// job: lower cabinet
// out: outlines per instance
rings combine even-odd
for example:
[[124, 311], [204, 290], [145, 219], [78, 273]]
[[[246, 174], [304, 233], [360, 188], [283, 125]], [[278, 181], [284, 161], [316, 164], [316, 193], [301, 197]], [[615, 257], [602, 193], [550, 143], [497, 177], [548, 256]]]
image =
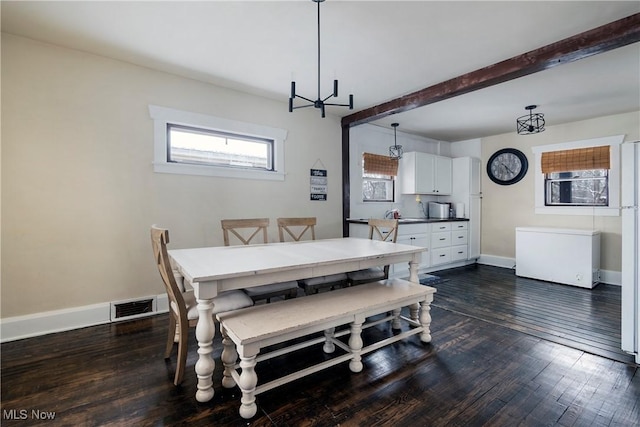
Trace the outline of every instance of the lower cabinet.
[[468, 232], [468, 222], [458, 222], [452, 223], [451, 256], [451, 261], [454, 262], [459, 261], [463, 261], [468, 259], [468, 239], [469, 241]]
[[459, 261], [464, 261], [468, 259], [468, 222], [461, 221], [459, 222], [450, 222], [436, 223], [432, 224], [431, 243], [431, 267], [433, 267]]
[[[429, 234], [429, 228], [430, 224], [424, 223], [419, 224], [403, 224], [399, 226], [398, 232], [397, 243], [423, 247], [428, 250], [422, 253], [421, 262], [418, 267], [419, 270], [425, 269], [430, 267], [430, 258], [428, 249], [430, 245]], [[409, 267], [408, 263], [402, 263], [393, 265], [391, 274], [395, 276], [402, 277], [409, 275]]]
[[[457, 263], [467, 261], [469, 257], [469, 233], [467, 221], [454, 221], [448, 222], [440, 222], [409, 224], [400, 224], [398, 234], [397, 243], [427, 248], [422, 252], [421, 261], [418, 267], [420, 273], [447, 268], [447, 264]], [[409, 277], [409, 267], [408, 263], [393, 264], [390, 269], [390, 276], [397, 277]], [[368, 238], [368, 226], [364, 224], [350, 224], [350, 236]]]

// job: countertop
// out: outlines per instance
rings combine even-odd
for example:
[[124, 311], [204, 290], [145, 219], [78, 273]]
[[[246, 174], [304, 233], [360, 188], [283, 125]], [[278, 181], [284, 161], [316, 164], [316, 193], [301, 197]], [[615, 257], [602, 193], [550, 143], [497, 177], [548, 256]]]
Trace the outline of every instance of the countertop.
[[[417, 218], [399, 218], [399, 225], [406, 224], [433, 223], [444, 222], [470, 221], [466, 218], [457, 218], [439, 219]], [[359, 224], [368, 224], [368, 218], [348, 218], [347, 221], [348, 223]]]

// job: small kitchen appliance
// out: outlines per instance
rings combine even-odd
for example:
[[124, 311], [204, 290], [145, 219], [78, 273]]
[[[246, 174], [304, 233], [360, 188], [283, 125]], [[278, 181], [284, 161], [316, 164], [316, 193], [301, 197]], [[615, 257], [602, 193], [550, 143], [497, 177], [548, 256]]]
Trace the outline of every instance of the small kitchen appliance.
[[428, 217], [434, 219], [448, 219], [450, 216], [450, 203], [430, 202], [428, 204]]

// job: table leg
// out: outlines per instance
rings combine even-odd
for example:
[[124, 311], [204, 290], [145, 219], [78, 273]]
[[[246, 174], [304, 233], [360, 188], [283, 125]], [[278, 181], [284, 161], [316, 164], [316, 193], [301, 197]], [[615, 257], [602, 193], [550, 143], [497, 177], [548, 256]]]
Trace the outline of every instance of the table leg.
[[409, 281], [413, 282], [414, 283], [419, 283], [418, 270], [418, 266], [420, 262], [420, 254], [416, 254], [409, 263]]
[[[415, 283], [419, 284], [418, 267], [420, 260], [421, 255], [417, 253], [409, 263], [409, 270], [410, 272], [409, 281]], [[419, 306], [417, 303], [409, 306], [410, 316], [411, 319], [416, 322], [418, 321]]]
[[213, 340], [215, 332], [213, 319], [212, 315], [213, 311], [213, 304], [212, 300], [202, 299], [197, 299], [197, 309], [199, 314], [199, 318], [196, 327], [196, 336], [199, 348], [198, 350], [199, 358], [195, 366], [195, 371], [197, 375], [198, 381], [196, 396], [196, 400], [200, 402], [206, 402], [212, 399], [214, 395], [212, 376], [215, 366], [215, 362], [212, 357], [213, 345]]
[[255, 390], [257, 383], [257, 375], [255, 371], [256, 361], [256, 354], [246, 357], [242, 355], [240, 357], [241, 361], [240, 362], [241, 372], [238, 385], [242, 392], [241, 402], [241, 406], [239, 410], [239, 414], [246, 419], [252, 418], [257, 413], [257, 406], [255, 402]]
[[234, 342], [229, 337], [225, 328], [220, 324], [220, 329], [222, 337], [223, 348], [221, 358], [224, 368], [222, 382], [223, 387], [228, 388], [233, 388], [236, 384], [232, 374], [235, 369], [235, 366], [238, 356]]
[[420, 323], [423, 328], [423, 330], [420, 336], [421, 341], [426, 343], [430, 343], [432, 339], [430, 332], [430, 325], [431, 321], [430, 310], [430, 304], [433, 298], [431, 295], [428, 298], [420, 303], [421, 307], [420, 314]]

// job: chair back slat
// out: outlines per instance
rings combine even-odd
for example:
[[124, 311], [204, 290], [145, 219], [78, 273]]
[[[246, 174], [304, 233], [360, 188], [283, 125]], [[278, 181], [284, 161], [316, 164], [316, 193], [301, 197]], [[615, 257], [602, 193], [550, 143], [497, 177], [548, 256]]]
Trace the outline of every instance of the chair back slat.
[[[369, 225], [369, 238], [378, 240], [396, 243], [398, 231], [398, 219], [369, 219], [368, 223]], [[388, 278], [390, 266], [385, 264], [384, 269], [385, 278]]]
[[180, 322], [187, 322], [186, 305], [181, 291], [176, 281], [167, 251], [167, 245], [169, 242], [169, 234], [167, 229], [163, 229], [153, 225], [151, 228], [151, 238], [153, 254], [160, 274], [162, 278], [170, 303], [171, 309], [175, 312], [178, 317]]
[[369, 238], [377, 240], [387, 241], [389, 242], [396, 243], [397, 239], [398, 229], [398, 219], [369, 219], [368, 223], [369, 225]]
[[280, 242], [286, 242], [285, 233], [289, 235], [294, 241], [300, 241], [307, 231], [310, 231], [311, 236], [311, 240], [315, 240], [315, 226], [317, 221], [315, 217], [303, 217], [301, 218], [278, 218], [277, 220]]
[[[254, 219], [227, 219], [221, 220], [221, 225], [223, 230], [224, 246], [231, 246], [230, 237], [230, 233], [234, 235], [244, 245], [248, 245], [254, 243], [268, 243], [268, 238], [267, 229], [269, 225], [269, 218], [258, 218]], [[262, 242], [258, 241], [260, 234], [262, 235]], [[248, 238], [244, 236], [249, 233], [251, 233]], [[246, 230], [243, 234], [239, 230]], [[253, 241], [255, 237], [256, 241]]]

